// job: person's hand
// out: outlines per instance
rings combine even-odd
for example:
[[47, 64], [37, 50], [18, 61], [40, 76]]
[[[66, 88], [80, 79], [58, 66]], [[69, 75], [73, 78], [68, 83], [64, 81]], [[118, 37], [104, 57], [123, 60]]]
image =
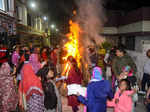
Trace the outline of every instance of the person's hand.
[[15, 75], [17, 71], [17, 70], [16, 66], [14, 66], [12, 75]]
[[120, 74], [119, 79], [119, 80], [126, 79], [127, 78], [127, 74], [129, 73], [124, 72]]
[[128, 72], [124, 72], [124, 75], [127, 76], [128, 76], [129, 73]]
[[43, 68], [47, 63], [47, 61], [45, 61], [41, 63], [41, 68]]
[[115, 99], [115, 104], [118, 104], [119, 103], [119, 99]]
[[77, 92], [77, 96], [80, 96], [80, 94], [81, 93]]

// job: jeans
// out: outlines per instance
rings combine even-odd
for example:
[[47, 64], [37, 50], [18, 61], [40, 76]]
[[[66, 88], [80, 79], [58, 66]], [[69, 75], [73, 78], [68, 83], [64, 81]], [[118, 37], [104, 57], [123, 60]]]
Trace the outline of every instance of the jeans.
[[150, 75], [145, 73], [144, 73], [142, 81], [142, 91], [145, 91], [145, 87], [147, 83], [148, 87], [150, 87]]

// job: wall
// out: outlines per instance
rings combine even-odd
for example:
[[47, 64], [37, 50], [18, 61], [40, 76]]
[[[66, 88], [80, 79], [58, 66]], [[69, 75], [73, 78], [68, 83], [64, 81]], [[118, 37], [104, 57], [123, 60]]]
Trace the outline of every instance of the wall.
[[21, 21], [18, 23], [25, 25], [27, 25], [27, 7], [26, 9], [25, 5], [21, 4], [17, 4], [18, 6], [17, 5], [18, 9], [18, 12], [17, 10], [18, 14], [18, 19]]
[[150, 36], [137, 36], [135, 42], [135, 51], [139, 52], [143, 52], [143, 41], [150, 40]]
[[9, 3], [9, 11], [8, 12], [10, 16], [14, 16], [15, 10], [14, 5], [15, 7], [14, 0], [10, 0], [8, 1]]
[[136, 39], [135, 42], [135, 51], [128, 51], [129, 55], [133, 58], [137, 66], [138, 70], [138, 71], [137, 75], [139, 79], [142, 79], [143, 75], [143, 70], [144, 64], [147, 60], [147, 58], [145, 54], [146, 54], [147, 49], [150, 49], [150, 38], [149, 40], [150, 36], [138, 36], [134, 39]]

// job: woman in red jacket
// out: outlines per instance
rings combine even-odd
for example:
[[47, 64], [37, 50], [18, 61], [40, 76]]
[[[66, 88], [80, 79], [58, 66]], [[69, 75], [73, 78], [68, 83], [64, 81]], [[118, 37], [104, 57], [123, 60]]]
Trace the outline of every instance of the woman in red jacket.
[[[82, 79], [82, 75], [80, 69], [78, 68], [76, 60], [71, 56], [68, 57], [69, 64], [71, 68], [69, 72], [68, 71], [67, 85], [76, 84], [77, 84], [81, 85], [83, 77]], [[79, 110], [78, 107], [79, 103], [80, 104], [77, 99], [77, 96], [75, 95], [71, 95], [69, 96], [68, 97], [68, 105], [72, 107], [73, 112], [77, 112]]]

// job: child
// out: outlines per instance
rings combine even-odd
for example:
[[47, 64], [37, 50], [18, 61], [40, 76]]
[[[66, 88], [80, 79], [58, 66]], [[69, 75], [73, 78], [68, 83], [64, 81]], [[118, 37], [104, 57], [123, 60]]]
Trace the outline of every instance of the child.
[[133, 73], [133, 71], [130, 66], [126, 66], [124, 67], [123, 67], [122, 71], [122, 75], [123, 75], [122, 79], [128, 79], [130, 82], [132, 87], [136, 86], [137, 84], [136, 85], [137, 81], [137, 80]]
[[90, 83], [88, 84], [87, 91], [87, 98], [84, 97], [80, 95], [79, 97], [78, 95], [78, 99], [79, 101], [87, 106], [87, 111], [90, 112], [106, 112], [106, 104], [107, 98], [113, 99], [111, 98], [113, 98], [113, 94], [110, 83], [109, 82], [109, 81], [103, 79], [102, 75], [102, 71], [101, 68], [97, 67], [96, 66], [93, 70], [93, 72]]
[[114, 112], [132, 112], [132, 108], [133, 104], [132, 97], [136, 91], [132, 90], [131, 91], [130, 82], [126, 79], [122, 79], [119, 84], [119, 89], [115, 94], [115, 96], [113, 100], [112, 101], [108, 101], [107, 104], [109, 107], [114, 107]]
[[48, 65], [45, 65], [44, 67], [40, 69], [37, 73], [38, 74], [36, 75], [41, 77], [42, 86], [44, 91], [45, 98], [44, 99], [44, 105], [46, 109], [46, 111], [44, 112], [62, 112], [60, 96], [59, 97], [59, 93], [53, 80], [54, 78], [54, 71], [55, 71], [53, 67]]

